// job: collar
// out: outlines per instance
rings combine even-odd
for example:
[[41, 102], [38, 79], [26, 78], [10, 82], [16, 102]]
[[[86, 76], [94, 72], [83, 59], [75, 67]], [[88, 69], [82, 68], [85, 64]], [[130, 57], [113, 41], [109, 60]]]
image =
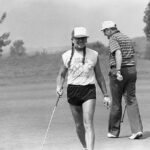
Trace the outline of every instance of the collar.
[[118, 30], [115, 31], [111, 34], [109, 38], [113, 36], [114, 34], [119, 33], [121, 32]]

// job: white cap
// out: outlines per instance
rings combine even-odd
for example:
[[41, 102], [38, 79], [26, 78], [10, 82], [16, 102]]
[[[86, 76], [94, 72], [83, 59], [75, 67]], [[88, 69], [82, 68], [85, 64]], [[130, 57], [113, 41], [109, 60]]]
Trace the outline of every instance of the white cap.
[[89, 37], [87, 33], [87, 31], [85, 27], [75, 27], [73, 31], [74, 32], [73, 35], [74, 38]]
[[102, 31], [109, 28], [116, 27], [116, 24], [112, 21], [104, 21], [102, 24], [102, 30], [101, 28]]

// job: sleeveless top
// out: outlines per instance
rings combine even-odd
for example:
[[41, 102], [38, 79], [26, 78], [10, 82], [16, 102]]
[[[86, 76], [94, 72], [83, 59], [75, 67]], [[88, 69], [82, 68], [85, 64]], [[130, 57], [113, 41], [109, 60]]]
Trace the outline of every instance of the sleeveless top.
[[64, 64], [68, 70], [67, 84], [78, 85], [82, 85], [95, 84], [95, 75], [94, 68], [97, 62], [98, 52], [95, 51], [90, 49], [86, 48], [85, 62], [84, 64], [82, 63], [83, 55], [83, 51], [78, 51], [74, 49], [74, 55], [73, 55], [71, 63], [69, 69], [68, 67], [68, 63], [70, 59], [72, 50], [69, 50], [64, 53], [63, 52], [62, 59]]

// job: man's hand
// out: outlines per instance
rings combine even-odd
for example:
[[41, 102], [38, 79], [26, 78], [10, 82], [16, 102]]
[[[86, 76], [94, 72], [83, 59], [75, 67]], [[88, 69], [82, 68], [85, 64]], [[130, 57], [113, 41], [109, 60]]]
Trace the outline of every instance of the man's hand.
[[103, 102], [105, 107], [108, 109], [109, 109], [111, 105], [111, 101], [109, 97], [107, 96], [106, 98], [105, 96]]
[[117, 71], [116, 76], [117, 76], [117, 80], [120, 81], [124, 80], [123, 79], [123, 77], [120, 72], [121, 71]]
[[63, 94], [63, 88], [59, 87], [57, 87], [56, 92], [58, 97], [61, 97]]

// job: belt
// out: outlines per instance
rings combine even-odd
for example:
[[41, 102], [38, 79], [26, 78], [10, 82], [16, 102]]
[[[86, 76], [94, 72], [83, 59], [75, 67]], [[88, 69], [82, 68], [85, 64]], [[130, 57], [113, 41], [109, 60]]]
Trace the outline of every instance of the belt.
[[[136, 65], [124, 65], [126, 66], [121, 66], [121, 68], [134, 67]], [[113, 68], [116, 68], [116, 66], [110, 66], [111, 70]]]

